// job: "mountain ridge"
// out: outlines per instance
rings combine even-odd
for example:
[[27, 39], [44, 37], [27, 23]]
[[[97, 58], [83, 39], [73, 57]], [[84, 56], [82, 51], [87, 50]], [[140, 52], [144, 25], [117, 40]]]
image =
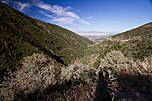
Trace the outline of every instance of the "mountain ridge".
[[128, 38], [132, 39], [130, 38], [135, 37], [148, 34], [152, 33], [152, 22], [150, 22], [148, 23], [138, 27], [125, 32], [120, 33], [116, 35], [112, 36], [112, 38], [115, 38], [120, 39], [118, 38], [125, 39], [130, 39]]

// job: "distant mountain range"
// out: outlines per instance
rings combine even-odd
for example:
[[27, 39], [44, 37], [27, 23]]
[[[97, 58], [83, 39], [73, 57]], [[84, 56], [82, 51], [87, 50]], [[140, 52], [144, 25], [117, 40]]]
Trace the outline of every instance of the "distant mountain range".
[[115, 35], [115, 32], [107, 32], [93, 31], [77, 31], [79, 32], [75, 32], [82, 36], [94, 41], [98, 41], [111, 36]]
[[95, 35], [91, 34], [93, 35], [80, 35], [91, 40], [95, 41], [99, 41], [108, 37], [113, 36], [113, 34], [101, 35]]

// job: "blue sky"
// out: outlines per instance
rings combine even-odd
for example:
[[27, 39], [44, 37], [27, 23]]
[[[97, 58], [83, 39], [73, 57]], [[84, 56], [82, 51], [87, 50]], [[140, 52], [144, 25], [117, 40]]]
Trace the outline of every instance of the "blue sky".
[[43, 21], [50, 23], [56, 24], [63, 27], [83, 35], [83, 32], [87, 33], [94, 32], [94, 34], [99, 33], [120, 33], [147, 23], [152, 22], [152, 0], [0, 0], [1, 1], [22, 12], [30, 16]]

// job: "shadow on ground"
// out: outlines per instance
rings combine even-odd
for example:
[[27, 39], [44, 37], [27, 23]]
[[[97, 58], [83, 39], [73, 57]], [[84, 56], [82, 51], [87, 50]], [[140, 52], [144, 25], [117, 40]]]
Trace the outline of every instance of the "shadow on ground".
[[[111, 85], [112, 83], [110, 84], [109, 83], [110, 80], [107, 80], [100, 71], [99, 73], [99, 79], [96, 90], [96, 96], [94, 100], [95, 101], [152, 101], [152, 76], [147, 74], [133, 74], [121, 73], [117, 75], [117, 81], [114, 81], [112, 82], [116, 85]], [[116, 83], [114, 83], [114, 82], [118, 82]], [[113, 95], [114, 93], [114, 97]]]
[[[151, 101], [152, 99], [152, 79], [151, 75], [139, 75], [141, 74], [131, 75], [122, 73], [118, 75], [117, 74], [117, 79], [118, 80], [114, 81], [118, 83], [111, 83], [109, 86], [109, 81], [105, 78], [101, 72], [99, 74], [99, 80], [96, 82], [87, 83], [83, 81], [78, 80], [66, 82], [61, 85], [57, 85], [51, 86], [47, 88], [42, 91], [37, 91], [31, 94], [26, 95], [16, 94], [16, 99], [24, 101], [30, 100], [35, 101], [112, 101], [112, 99], [115, 101]], [[118, 90], [116, 91], [112, 90], [112, 89], [109, 88], [115, 87], [114, 89]], [[112, 86], [111, 84], [116, 84]], [[113, 93], [114, 95], [114, 96], [112, 95]]]

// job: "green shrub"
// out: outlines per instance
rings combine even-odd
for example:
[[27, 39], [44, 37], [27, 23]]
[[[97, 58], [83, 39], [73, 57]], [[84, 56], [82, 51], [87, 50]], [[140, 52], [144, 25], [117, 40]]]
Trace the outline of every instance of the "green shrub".
[[98, 59], [94, 62], [93, 67], [97, 69], [100, 65], [100, 61]]

